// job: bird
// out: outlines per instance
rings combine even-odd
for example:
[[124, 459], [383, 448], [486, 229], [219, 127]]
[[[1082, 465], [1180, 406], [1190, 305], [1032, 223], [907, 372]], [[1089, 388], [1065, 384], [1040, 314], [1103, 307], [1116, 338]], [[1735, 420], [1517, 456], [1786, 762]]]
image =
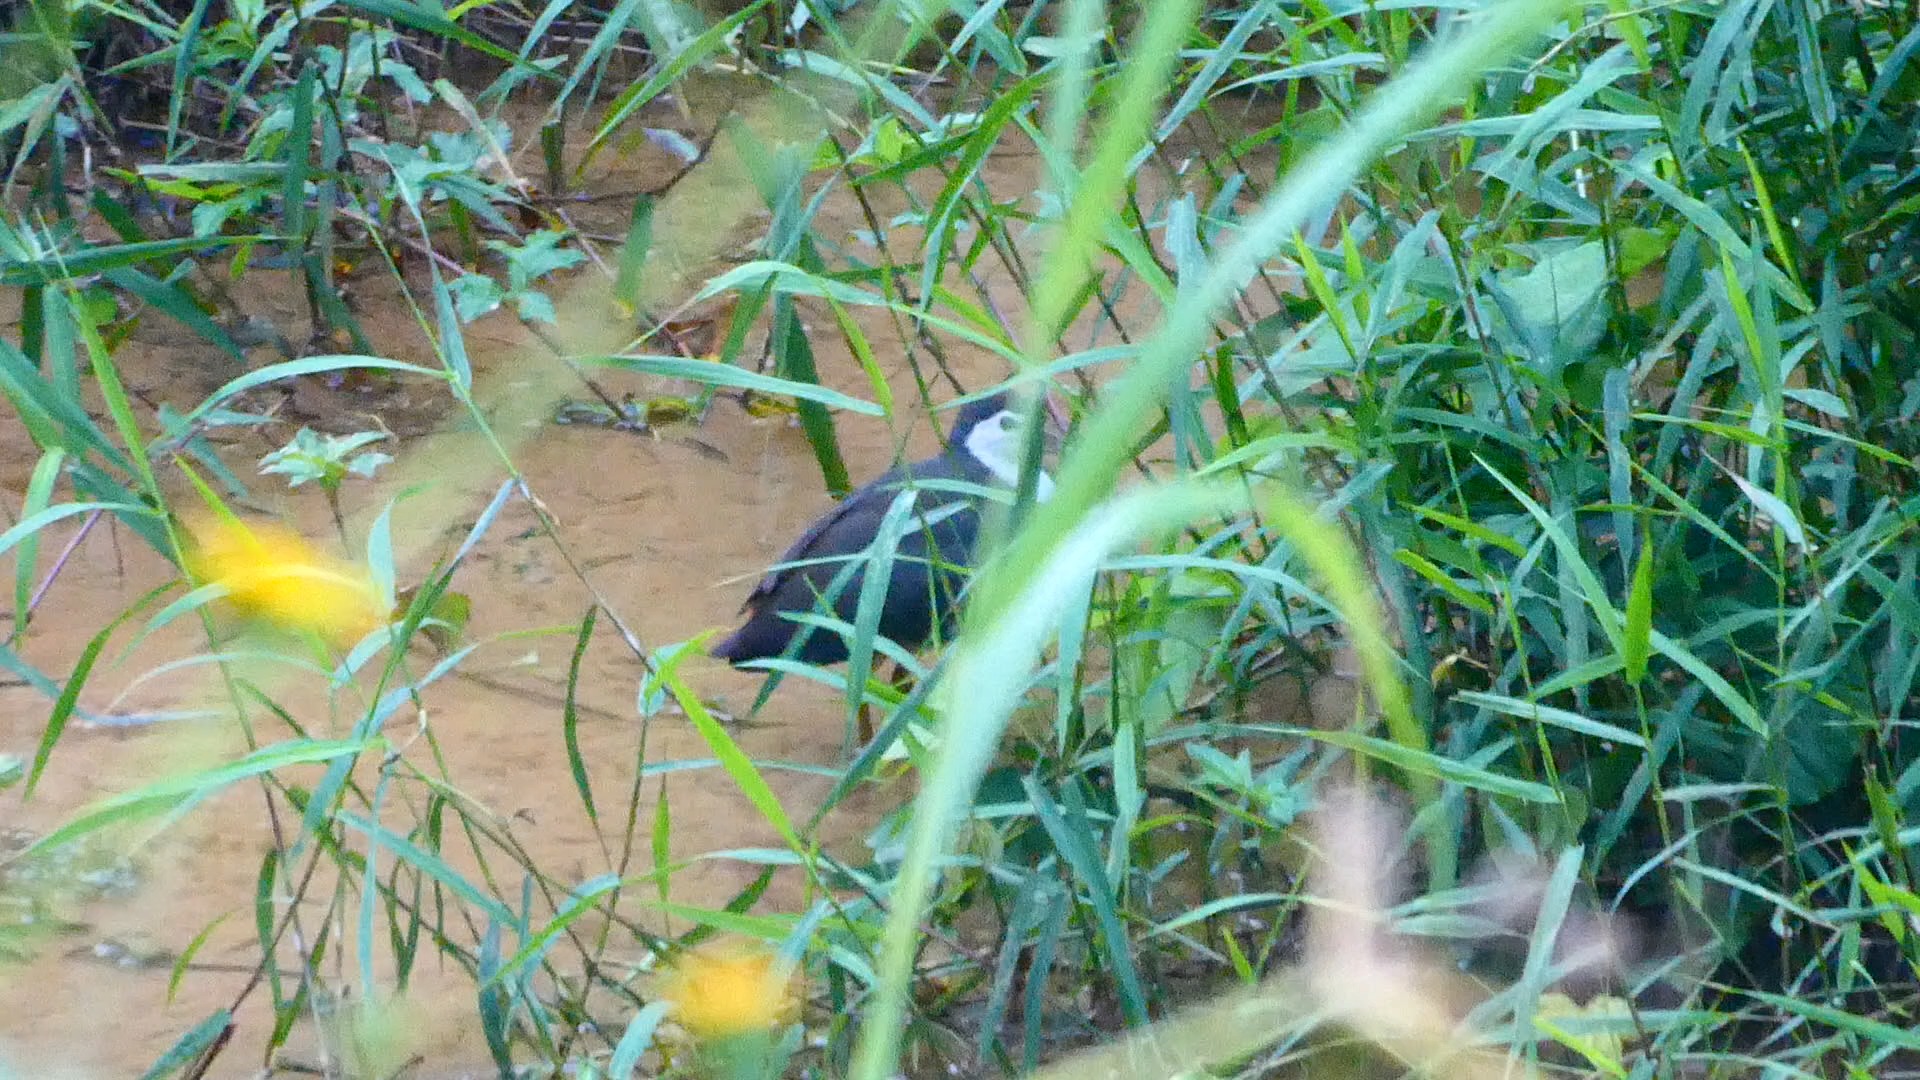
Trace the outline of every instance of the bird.
[[[848, 643], [839, 634], [789, 618], [815, 609], [818, 600], [830, 600], [829, 612], [848, 624], [856, 623], [867, 567], [845, 565], [865, 552], [879, 535], [900, 491], [914, 491], [917, 520], [906, 525], [899, 538], [876, 630], [909, 651], [919, 651], [938, 631], [949, 633], [961, 588], [971, 567], [980, 530], [979, 496], [926, 482], [962, 482], [983, 487], [1014, 488], [1019, 481], [1027, 421], [1004, 390], [964, 404], [957, 411], [945, 453], [897, 467], [855, 491], [803, 531], [774, 568], [760, 579], [739, 610], [748, 618], [708, 653], [735, 666], [788, 655], [797, 633], [807, 635], [789, 655], [807, 664], [830, 665], [849, 659]], [[1035, 478], [1034, 499], [1044, 501], [1052, 492], [1053, 482], [1043, 468]], [[846, 571], [846, 582], [832, 595], [834, 581]]]

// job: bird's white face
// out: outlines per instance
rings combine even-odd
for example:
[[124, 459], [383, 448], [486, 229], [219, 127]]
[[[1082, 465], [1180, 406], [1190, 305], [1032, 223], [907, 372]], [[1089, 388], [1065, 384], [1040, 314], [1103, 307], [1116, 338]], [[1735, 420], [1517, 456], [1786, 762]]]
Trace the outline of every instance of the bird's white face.
[[[1011, 486], [1018, 484], [1024, 445], [1024, 420], [1019, 414], [1011, 410], [1004, 410], [975, 425], [966, 437], [965, 450], [983, 464], [999, 482]], [[1037, 501], [1045, 501], [1052, 493], [1053, 483], [1043, 468], [1036, 479], [1035, 496]]]

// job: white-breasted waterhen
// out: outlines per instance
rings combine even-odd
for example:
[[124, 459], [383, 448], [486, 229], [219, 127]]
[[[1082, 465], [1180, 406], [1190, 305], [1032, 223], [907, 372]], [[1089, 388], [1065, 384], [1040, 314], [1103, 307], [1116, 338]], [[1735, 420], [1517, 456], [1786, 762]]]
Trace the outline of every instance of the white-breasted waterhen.
[[[710, 655], [736, 666], [782, 656], [819, 666], [848, 660], [848, 642], [838, 633], [791, 618], [817, 609], [850, 625], [856, 624], [866, 577], [866, 554], [885, 528], [902, 491], [915, 493], [910, 520], [901, 523], [876, 631], [909, 651], [919, 651], [940, 631], [943, 636], [952, 630], [955, 605], [973, 561], [981, 524], [980, 495], [954, 489], [954, 483], [1011, 489], [1018, 483], [1027, 443], [1027, 422], [1009, 395], [1003, 392], [968, 403], [959, 409], [944, 454], [899, 466], [855, 491], [808, 527], [750, 593], [741, 610], [749, 615], [743, 625], [710, 649]], [[1042, 469], [1035, 477], [1034, 498], [1044, 500], [1051, 493], [1052, 481]], [[862, 709], [860, 737], [869, 741], [873, 734]]]

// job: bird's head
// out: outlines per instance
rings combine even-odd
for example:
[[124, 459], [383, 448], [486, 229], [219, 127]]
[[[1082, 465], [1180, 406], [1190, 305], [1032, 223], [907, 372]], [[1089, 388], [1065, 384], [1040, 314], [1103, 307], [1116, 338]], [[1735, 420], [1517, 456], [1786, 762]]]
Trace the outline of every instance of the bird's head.
[[[955, 452], [963, 452], [977, 460], [1002, 483], [1012, 485], [1018, 481], [1026, 439], [1027, 415], [1018, 409], [1010, 393], [1002, 392], [968, 403], [960, 408], [953, 427], [950, 442]], [[1043, 428], [1042, 436], [1050, 449], [1058, 449], [1059, 435], [1049, 426]], [[1043, 471], [1041, 478], [1042, 498], [1052, 485]]]

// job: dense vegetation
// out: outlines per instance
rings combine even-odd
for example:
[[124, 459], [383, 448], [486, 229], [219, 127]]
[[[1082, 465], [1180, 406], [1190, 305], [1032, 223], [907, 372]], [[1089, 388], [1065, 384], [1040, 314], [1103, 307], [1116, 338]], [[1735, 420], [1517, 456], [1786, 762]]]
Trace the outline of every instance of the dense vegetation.
[[[875, 678], [872, 619], [856, 625], [853, 670], [786, 672], [856, 689], [888, 718], [816, 812], [785, 806], [681, 674], [685, 648], [646, 648], [637, 726], [693, 722], [786, 846], [731, 854], [767, 871], [724, 909], [671, 908], [691, 934], [658, 938], [645, 906], [682, 867], [657, 856], [672, 816], [566, 777], [611, 840], [605, 873], [582, 882], [538, 864], [443, 774], [430, 740], [397, 754], [381, 728], [467, 655], [453, 573], [509, 502], [539, 494], [506, 483], [460, 545], [398, 565], [384, 515], [354, 536], [337, 500], [384, 464], [371, 437], [294, 439], [268, 469], [321, 490], [397, 621], [333, 652], [293, 652], [360, 712], [338, 731], [293, 714], [242, 759], [101, 803], [28, 857], [234, 784], [258, 785], [278, 809], [260, 891], [315, 889], [358, 952], [288, 957], [284, 910], [262, 903], [258, 937], [279, 1026], [246, 1037], [275, 1044], [350, 984], [375, 997], [430, 953], [471, 972], [477, 1025], [501, 1070], [718, 1068], [672, 1051], [660, 1005], [621, 963], [637, 941], [667, 959], [717, 932], [762, 939], [802, 970], [811, 1000], [783, 1053], [806, 1075], [1013, 1074], [1160, 1022], [1133, 1075], [1400, 1075], [1492, 1075], [1504, 1064], [1588, 1076], [1892, 1076], [1915, 1052], [1920, 748], [1906, 729], [1920, 700], [1920, 20], [1911, 4], [1752, 0], [1652, 4], [1010, 3], [487, 4], [35, 1], [14, 5], [0, 73], [0, 137], [9, 156], [0, 268], [19, 315], [0, 343], [0, 388], [42, 456], [0, 543], [16, 570], [14, 620], [0, 662], [46, 695], [45, 736], [15, 779], [30, 793], [107, 642], [241, 598], [196, 572], [147, 597], [60, 672], [21, 659], [53, 551], [102, 515], [192, 572], [183, 521], [240, 496], [253, 463], [221, 459], [209, 432], [274, 423], [244, 407], [248, 392], [284, 380], [355, 377], [432, 382], [493, 441], [486, 483], [511, 476], [516, 422], [497, 410], [466, 325], [503, 306], [554, 345], [553, 371], [612, 364], [700, 388], [613, 413], [659, 426], [738, 389], [796, 408], [827, 488], [845, 490], [835, 410], [909, 411], [946, 400], [949, 353], [964, 346], [1046, 374], [1077, 414], [1055, 498], [1020, 518], [935, 673], [904, 697]], [[153, 402], [128, 394], [115, 355], [139, 323], [181, 325], [247, 370], [204, 400]], [[340, 288], [348, 266], [373, 267], [414, 303], [438, 363], [385, 359]], [[597, 240], [571, 218], [569, 193], [640, 145], [677, 162]], [[295, 274], [311, 310], [309, 341], [234, 321], [227, 297], [267, 265]], [[822, 370], [800, 318], [860, 359], [907, 354], [918, 385], [876, 405], [832, 390], [866, 377]], [[850, 791], [887, 781], [900, 806], [857, 859], [816, 842]], [[1300, 720], [1271, 703], [1350, 665], [1368, 690], [1347, 715]], [[588, 304], [637, 316], [619, 343], [573, 347], [553, 327]], [[167, 1051], [156, 1075], [203, 1071], [226, 1046], [219, 1012]], [[725, 298], [709, 362], [671, 347], [685, 303]], [[1039, 191], [990, 190], [981, 169], [993, 154], [1033, 154]], [[814, 227], [824, 194], [858, 201], [871, 232], [858, 243]], [[814, 906], [781, 912], [758, 902], [774, 872], [805, 874]], [[620, 622], [610, 605], [574, 628], [582, 643]], [[1357, 776], [1405, 816], [1344, 793]], [[1007, 312], [988, 282], [1012, 281], [1026, 307]], [[268, 692], [236, 682], [236, 717]]]

